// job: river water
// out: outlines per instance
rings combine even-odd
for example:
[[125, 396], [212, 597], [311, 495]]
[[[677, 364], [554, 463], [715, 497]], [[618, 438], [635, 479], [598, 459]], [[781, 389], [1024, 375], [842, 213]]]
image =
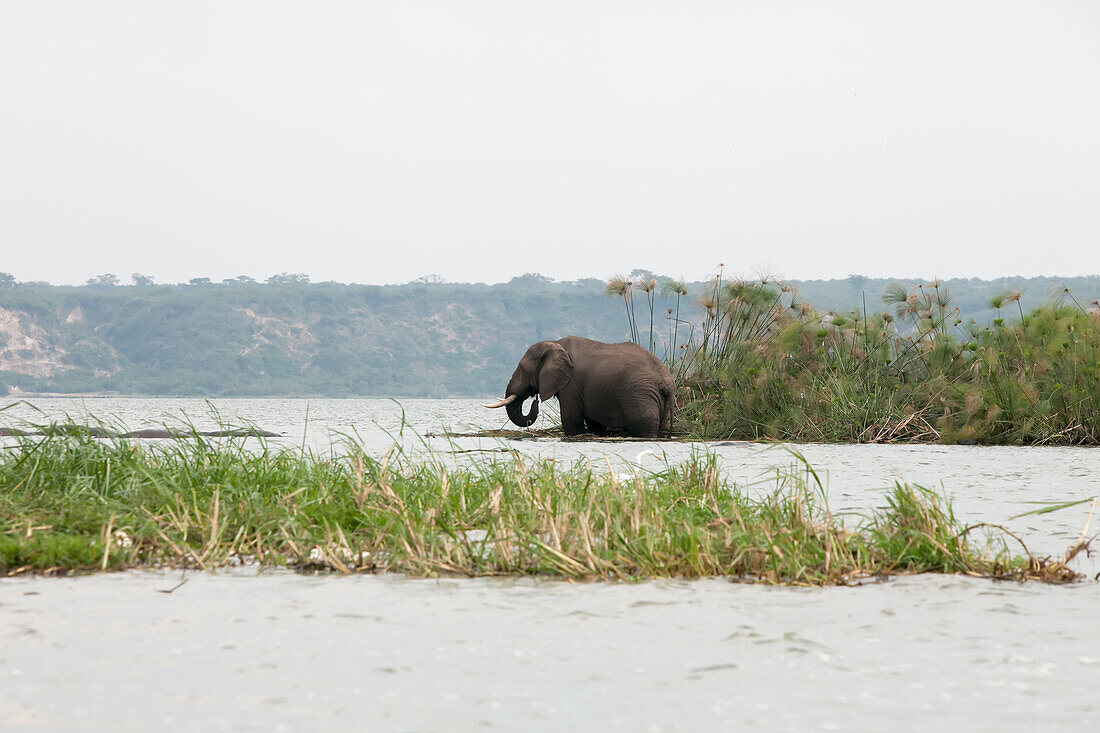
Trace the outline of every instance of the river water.
[[[0, 579], [0, 729], [118, 728], [255, 729], [499, 730], [673, 730], [726, 729], [923, 730], [936, 725], [982, 730], [1087, 729], [1099, 725], [1100, 640], [1095, 621], [1100, 601], [1097, 560], [1082, 557], [1077, 567], [1090, 579], [1067, 588], [939, 576], [897, 579], [855, 588], [795, 589], [734, 584], [723, 580], [577, 584], [542, 580], [413, 580], [395, 577], [302, 576], [287, 572], [129, 573], [71, 578]], [[503, 427], [504, 415], [469, 400], [348, 400], [55, 398], [0, 411], [0, 426], [94, 417], [127, 430], [189, 421], [201, 430], [247, 422], [283, 435], [268, 446], [329, 452], [354, 439], [379, 455], [395, 444], [462, 460], [507, 448], [560, 461], [650, 467], [707, 449], [717, 454], [730, 480], [768, 490], [762, 479], [793, 462], [784, 448], [746, 443], [508, 441], [424, 436]], [[1042, 501], [1073, 501], [1098, 494], [1098, 449], [813, 444], [795, 446], [825, 479], [832, 510], [866, 512], [882, 503], [883, 491], [899, 478], [942, 490], [952, 497], [960, 520], [1003, 523], [1039, 554], [1061, 554], [1081, 536], [1089, 506], [1011, 519]], [[547, 413], [534, 428], [550, 425], [552, 402]]]

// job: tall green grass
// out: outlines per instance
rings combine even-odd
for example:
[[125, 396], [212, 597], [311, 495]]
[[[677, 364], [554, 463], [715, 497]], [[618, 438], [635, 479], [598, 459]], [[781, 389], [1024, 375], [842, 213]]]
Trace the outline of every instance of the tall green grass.
[[214, 568], [243, 562], [300, 569], [332, 569], [342, 572], [398, 572], [414, 575], [543, 575], [579, 579], [727, 576], [734, 579], [811, 585], [840, 584], [899, 573], [948, 572], [994, 577], [1064, 581], [1076, 576], [1061, 563], [1013, 555], [998, 534], [975, 540], [977, 532], [961, 526], [942, 496], [901, 483], [885, 493], [883, 509], [849, 523], [831, 513], [815, 473], [806, 465], [781, 473], [767, 486], [741, 487], [724, 480], [715, 456], [706, 454], [650, 472], [635, 468], [625, 480], [609, 467], [582, 462], [567, 466], [517, 455], [458, 466], [434, 455], [412, 460], [396, 450], [382, 458], [370, 457], [352, 443], [344, 454], [324, 456], [245, 445], [242, 439], [212, 441], [199, 436], [142, 446], [126, 439], [57, 433], [38, 439], [23, 437], [0, 453], [0, 573], [85, 571], [139, 567]]
[[1005, 293], [992, 299], [998, 316], [987, 326], [962, 321], [949, 293], [937, 280], [908, 290], [896, 285], [886, 289], [878, 309], [864, 297], [861, 307], [846, 314], [822, 312], [801, 301], [796, 290], [772, 279], [726, 281], [720, 272], [696, 295], [704, 318], [681, 329], [689, 332], [668, 362], [679, 385], [678, 431], [701, 438], [857, 442], [905, 441], [1093, 445], [1100, 443], [1100, 309], [1083, 307], [1068, 290], [1057, 300], [1025, 313], [1018, 293]]

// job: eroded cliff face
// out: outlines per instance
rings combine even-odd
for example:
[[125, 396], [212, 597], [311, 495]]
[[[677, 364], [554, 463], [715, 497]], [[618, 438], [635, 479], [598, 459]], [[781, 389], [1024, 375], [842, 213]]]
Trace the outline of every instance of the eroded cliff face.
[[33, 377], [42, 378], [51, 377], [62, 371], [73, 368], [63, 361], [66, 351], [51, 344], [46, 331], [32, 320], [29, 314], [17, 311], [0, 308], [0, 371], [9, 371]]
[[290, 319], [258, 313], [251, 307], [237, 309], [252, 330], [252, 340], [240, 345], [239, 353], [244, 357], [258, 352], [265, 347], [274, 347], [282, 350], [304, 366], [308, 364], [317, 352], [318, 340], [310, 331], [307, 324]]

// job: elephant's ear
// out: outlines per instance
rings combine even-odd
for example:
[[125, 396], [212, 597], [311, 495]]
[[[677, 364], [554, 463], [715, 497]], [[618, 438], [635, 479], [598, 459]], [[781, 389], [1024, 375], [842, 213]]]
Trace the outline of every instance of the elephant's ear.
[[563, 347], [559, 344], [551, 342], [541, 360], [538, 372], [539, 398], [544, 401], [555, 395], [568, 384], [572, 376], [573, 362]]

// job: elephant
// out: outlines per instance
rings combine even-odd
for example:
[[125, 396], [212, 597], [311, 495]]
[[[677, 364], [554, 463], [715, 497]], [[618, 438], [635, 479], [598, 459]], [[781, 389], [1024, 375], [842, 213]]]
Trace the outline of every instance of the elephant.
[[[570, 436], [590, 432], [597, 435], [606, 435], [612, 430], [621, 430], [634, 437], [653, 438], [671, 434], [672, 417], [675, 407], [675, 385], [669, 370], [659, 359], [641, 346], [629, 342], [609, 344], [573, 335], [553, 341], [541, 341], [530, 346], [519, 362], [507, 386], [505, 399], [484, 406], [490, 408], [506, 407], [509, 419], [519, 427], [527, 427], [536, 420], [539, 411], [538, 402], [556, 396], [559, 402], [562, 425], [565, 435]], [[532, 395], [535, 399], [526, 415], [523, 411], [523, 402]]]

